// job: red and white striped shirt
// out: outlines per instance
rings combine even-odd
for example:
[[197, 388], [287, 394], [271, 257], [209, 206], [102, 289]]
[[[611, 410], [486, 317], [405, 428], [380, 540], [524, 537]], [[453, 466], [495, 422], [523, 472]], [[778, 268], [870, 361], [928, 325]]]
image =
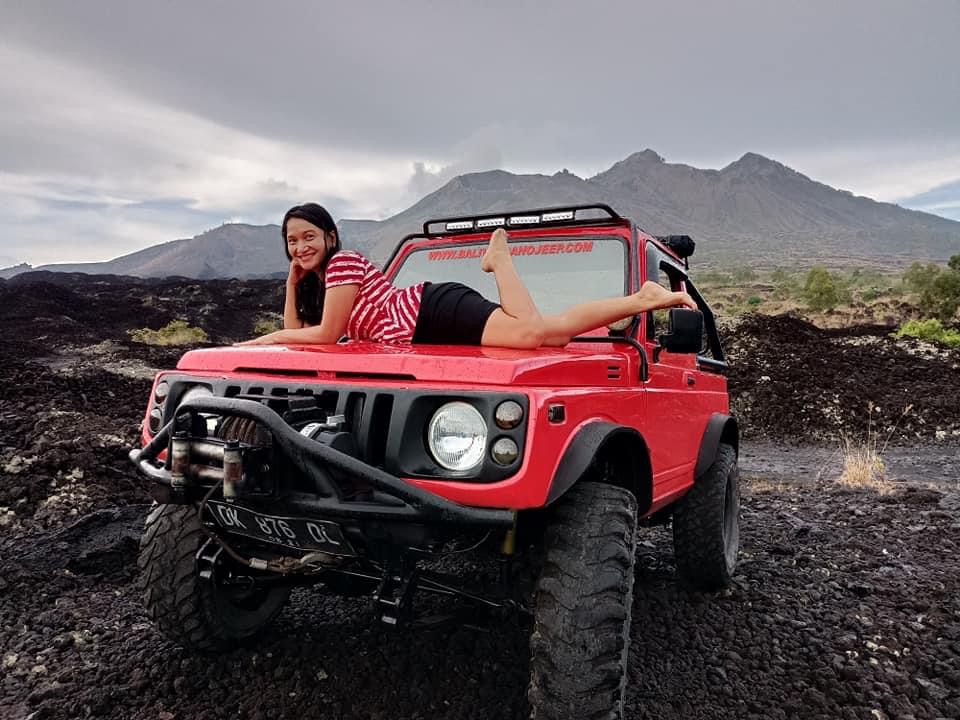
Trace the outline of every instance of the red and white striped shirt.
[[330, 259], [325, 272], [325, 284], [327, 288], [353, 284], [360, 285], [347, 325], [347, 335], [352, 339], [398, 344], [408, 344], [412, 341], [423, 294], [424, 283], [401, 289], [395, 288], [375, 266], [359, 253], [352, 251], [339, 251]]

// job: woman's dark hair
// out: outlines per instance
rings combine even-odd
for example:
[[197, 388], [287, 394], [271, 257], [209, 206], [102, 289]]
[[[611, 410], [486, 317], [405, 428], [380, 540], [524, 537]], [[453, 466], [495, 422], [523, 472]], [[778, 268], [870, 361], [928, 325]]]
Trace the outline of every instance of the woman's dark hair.
[[289, 208], [283, 219], [281, 230], [284, 247], [288, 260], [293, 261], [287, 243], [287, 222], [292, 218], [302, 219], [314, 225], [324, 232], [334, 235], [335, 243], [327, 253], [322, 264], [316, 273], [310, 272], [298, 283], [296, 290], [296, 306], [298, 315], [301, 320], [312, 325], [318, 324], [322, 317], [325, 293], [325, 287], [323, 278], [327, 265], [334, 254], [341, 249], [339, 234], [332, 216], [325, 208], [315, 203], [307, 203]]

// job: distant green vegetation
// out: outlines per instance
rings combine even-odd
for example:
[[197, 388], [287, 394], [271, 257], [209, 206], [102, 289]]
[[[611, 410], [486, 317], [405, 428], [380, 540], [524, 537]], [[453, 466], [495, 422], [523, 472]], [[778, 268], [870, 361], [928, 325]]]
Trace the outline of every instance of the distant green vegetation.
[[822, 266], [805, 269], [775, 268], [771, 270], [759, 270], [747, 267], [711, 267], [695, 274], [694, 279], [707, 297], [720, 297], [723, 311], [733, 315], [756, 311], [766, 307], [776, 308], [776, 301], [804, 306], [812, 312], [826, 312], [846, 306], [872, 305], [880, 301], [888, 301], [887, 312], [895, 311], [896, 305], [889, 305], [892, 301], [913, 305], [926, 316], [936, 318], [947, 324], [955, 317], [960, 307], [960, 254], [952, 257], [946, 266], [934, 263], [915, 263], [901, 273], [874, 269], [833, 270]]
[[849, 300], [849, 293], [837, 277], [821, 266], [816, 266], [807, 273], [803, 288], [803, 298], [811, 310], [818, 311], [825, 311], [834, 309], [840, 303]]
[[953, 255], [945, 268], [933, 263], [923, 264], [915, 261], [903, 274], [904, 284], [913, 292], [919, 295], [919, 306], [922, 311], [943, 321], [948, 321], [954, 317], [960, 305], [960, 255]]
[[128, 334], [133, 341], [150, 345], [165, 346], [173, 346], [197, 344], [208, 341], [208, 336], [203, 329], [190, 326], [185, 320], [174, 320], [158, 330], [146, 328], [135, 330], [129, 330]]
[[904, 337], [911, 337], [939, 343], [951, 347], [960, 347], [960, 332], [947, 328], [937, 319], [928, 319], [926, 320], [911, 320], [903, 324], [894, 335], [899, 338]]

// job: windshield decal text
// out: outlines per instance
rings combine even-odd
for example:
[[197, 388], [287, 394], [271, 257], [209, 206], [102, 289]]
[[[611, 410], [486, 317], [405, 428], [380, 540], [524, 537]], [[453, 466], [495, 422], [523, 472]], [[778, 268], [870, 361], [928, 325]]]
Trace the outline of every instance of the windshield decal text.
[[[580, 253], [589, 253], [593, 251], [593, 241], [571, 241], [564, 242], [537, 244], [529, 243], [509, 246], [512, 256], [544, 255]], [[487, 248], [478, 247], [474, 248], [451, 248], [428, 251], [428, 261], [435, 261], [469, 259], [480, 259]]]

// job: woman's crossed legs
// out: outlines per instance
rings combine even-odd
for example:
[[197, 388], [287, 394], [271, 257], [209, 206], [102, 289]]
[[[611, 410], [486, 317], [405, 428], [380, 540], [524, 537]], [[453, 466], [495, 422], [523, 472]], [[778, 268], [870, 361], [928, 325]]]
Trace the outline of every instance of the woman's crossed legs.
[[491, 314], [484, 327], [481, 344], [487, 346], [529, 349], [545, 346], [564, 346], [575, 336], [587, 331], [603, 327], [620, 319], [648, 311], [681, 305], [696, 309], [696, 304], [686, 292], [671, 292], [655, 282], [645, 282], [637, 293], [624, 297], [604, 299], [578, 304], [559, 314], [542, 316], [514, 267], [508, 245], [508, 234], [501, 227], [492, 234], [488, 248], [481, 261], [482, 270], [494, 274], [500, 297], [500, 308]]

